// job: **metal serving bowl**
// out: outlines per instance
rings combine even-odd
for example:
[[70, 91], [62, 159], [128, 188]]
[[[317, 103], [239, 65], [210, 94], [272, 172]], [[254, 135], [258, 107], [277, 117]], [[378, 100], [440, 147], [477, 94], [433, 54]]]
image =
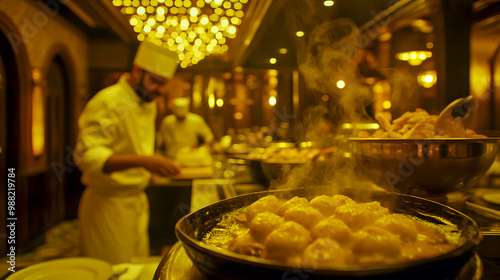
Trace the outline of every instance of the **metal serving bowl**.
[[349, 139], [351, 156], [355, 167], [378, 185], [392, 191], [408, 194], [432, 196], [446, 194], [454, 191], [461, 190], [474, 186], [492, 165], [496, 156], [499, 142], [499, 138], [476, 139], [355, 139]]
[[264, 174], [268, 181], [279, 180], [283, 174], [288, 174], [293, 169], [304, 165], [310, 161], [310, 159], [304, 159], [298, 160], [300, 159], [288, 160], [274, 160], [261, 160], [260, 162], [263, 174]]
[[271, 181], [279, 179], [282, 175], [282, 174], [288, 170], [290, 170], [294, 167], [302, 165], [306, 163], [306, 160], [300, 161], [277, 161], [261, 159], [251, 158], [246, 155], [237, 155], [233, 158], [245, 160], [250, 175], [253, 181], [254, 182], [263, 186], [266, 188], [270, 188]]
[[276, 143], [269, 143], [264, 147], [255, 148], [252, 152], [246, 155], [235, 155], [234, 158], [244, 159], [247, 161], [247, 165], [251, 176], [254, 181], [266, 187], [270, 186], [271, 181], [279, 179], [283, 174], [288, 172], [295, 167], [303, 165], [311, 161], [311, 157], [294, 157], [293, 155], [289, 158], [276, 158], [274, 153], [278, 153], [284, 151], [287, 149], [293, 149], [297, 147], [296, 143], [284, 142], [278, 142]]
[[[259, 192], [243, 195], [220, 201], [192, 213], [179, 220], [175, 228], [177, 237], [182, 243], [187, 254], [198, 270], [212, 278], [225, 279], [354, 279], [455, 279], [460, 270], [475, 254], [475, 247], [481, 241], [482, 236], [477, 225], [471, 218], [452, 208], [429, 200], [418, 197], [381, 191], [346, 189], [335, 191], [331, 189], [302, 189], [269, 191]], [[460, 242], [459, 247], [445, 254], [435, 257], [401, 264], [389, 265], [376, 265], [358, 268], [334, 269], [304, 269], [290, 267], [275, 261], [229, 252], [206, 244], [201, 241], [207, 232], [213, 229], [222, 218], [226, 214], [242, 207], [247, 206], [264, 196], [275, 195], [280, 198], [289, 199], [295, 196], [302, 196], [310, 199], [320, 194], [327, 194], [332, 195], [336, 193], [347, 195], [360, 202], [373, 201], [378, 201], [392, 212], [412, 215], [433, 223], [450, 223], [456, 225], [460, 233]]]
[[[338, 139], [332, 142], [330, 147], [322, 149], [316, 148], [314, 143], [310, 142], [303, 142], [298, 144], [301, 155], [296, 155], [292, 154], [287, 157], [271, 157], [259, 159], [261, 170], [269, 182], [275, 181], [279, 185], [288, 180], [291, 174], [296, 174], [292, 180], [298, 180], [302, 181], [307, 177], [329, 177], [325, 174], [346, 165], [347, 160], [344, 156], [343, 152], [339, 152], [345, 150], [346, 141]], [[318, 182], [325, 178], [313, 178]]]

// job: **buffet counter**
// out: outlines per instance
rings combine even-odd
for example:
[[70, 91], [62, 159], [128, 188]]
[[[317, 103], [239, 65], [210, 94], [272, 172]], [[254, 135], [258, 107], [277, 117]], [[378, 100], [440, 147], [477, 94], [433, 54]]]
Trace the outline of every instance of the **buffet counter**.
[[151, 253], [153, 255], [158, 255], [162, 253], [164, 249], [173, 245], [177, 240], [174, 230], [176, 222], [185, 215], [193, 211], [222, 199], [234, 196], [234, 195], [256, 191], [263, 190], [262, 186], [251, 181], [246, 168], [229, 179], [219, 179], [212, 166], [201, 166], [199, 167], [183, 167], [178, 175], [168, 178], [156, 176], [152, 178], [152, 182], [146, 190], [150, 204], [150, 224], [149, 228]]

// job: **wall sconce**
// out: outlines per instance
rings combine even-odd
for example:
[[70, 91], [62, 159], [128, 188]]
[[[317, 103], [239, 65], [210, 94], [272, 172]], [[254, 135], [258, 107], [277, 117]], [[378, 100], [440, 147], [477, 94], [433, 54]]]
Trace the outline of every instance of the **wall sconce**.
[[234, 116], [234, 119], [238, 120], [242, 120], [244, 116], [243, 113], [239, 112], [235, 112], [233, 118]]
[[32, 152], [35, 157], [41, 156], [44, 152], [45, 148], [45, 110], [43, 93], [41, 85], [41, 74], [39, 69], [33, 69], [32, 78], [33, 76], [34, 85], [32, 93], [32, 120], [31, 124], [32, 140], [31, 138], [32, 146]]
[[215, 85], [216, 81], [215, 77], [210, 77], [206, 91], [208, 105], [210, 109], [213, 109], [215, 106]]
[[420, 73], [417, 77], [418, 84], [425, 88], [430, 88], [436, 84], [437, 79], [437, 75], [435, 70], [431, 70]]
[[274, 69], [271, 69], [267, 71], [268, 78], [269, 92], [269, 97], [268, 102], [271, 107], [274, 107], [277, 103], [277, 97], [278, 93], [276, 89], [278, 84], [278, 71]]
[[208, 98], [208, 102], [209, 108], [213, 109], [215, 106], [215, 95], [213, 94], [209, 94]]
[[277, 100], [275, 96], [271, 96], [270, 98], [269, 96], [269, 102], [270, 106], [275, 106], [277, 102]]
[[194, 108], [199, 108], [202, 106], [202, 102], [203, 82], [203, 77], [202, 75], [198, 75], [194, 77], [193, 81], [193, 85], [192, 102]]

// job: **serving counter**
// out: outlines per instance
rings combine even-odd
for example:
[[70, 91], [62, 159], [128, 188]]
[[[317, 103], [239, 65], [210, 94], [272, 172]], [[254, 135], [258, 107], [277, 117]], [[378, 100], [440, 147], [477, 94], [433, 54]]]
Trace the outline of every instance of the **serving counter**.
[[230, 197], [240, 193], [245, 193], [258, 190], [263, 190], [263, 186], [256, 184], [250, 180], [246, 169], [230, 179], [221, 179], [215, 178], [212, 166], [203, 166], [199, 167], [183, 167], [179, 174], [170, 178], [160, 177], [153, 177], [152, 182], [146, 190], [150, 204], [150, 223], [149, 227], [151, 255], [160, 255], [165, 247], [171, 247], [177, 240], [174, 230], [176, 222], [185, 215], [195, 210], [224, 198]]

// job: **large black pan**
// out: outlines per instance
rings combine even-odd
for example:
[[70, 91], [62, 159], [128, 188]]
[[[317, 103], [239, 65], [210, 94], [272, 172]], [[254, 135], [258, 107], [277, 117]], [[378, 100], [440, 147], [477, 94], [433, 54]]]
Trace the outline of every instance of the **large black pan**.
[[[482, 236], [476, 223], [469, 217], [447, 206], [432, 201], [417, 197], [380, 191], [354, 190], [350, 189], [335, 192], [323, 189], [316, 189], [317, 193], [312, 193], [310, 188], [290, 190], [266, 191], [238, 196], [215, 203], [190, 214], [180, 219], [176, 225], [176, 235], [183, 245], [187, 254], [199, 270], [211, 277], [222, 279], [292, 279], [296, 280], [311, 279], [453, 279], [474, 253], [476, 245], [480, 242]], [[446, 254], [437, 257], [396, 265], [382, 265], [366, 267], [359, 269], [328, 270], [324, 269], [315, 270], [289, 267], [277, 262], [230, 252], [212, 247], [200, 241], [206, 233], [212, 229], [220, 220], [223, 214], [248, 205], [262, 197], [273, 194], [281, 198], [288, 199], [296, 195], [306, 197], [310, 199], [318, 194], [327, 194], [332, 195], [338, 193], [347, 195], [359, 202], [376, 200], [393, 212], [413, 215], [425, 220], [439, 224], [445, 221], [455, 224], [461, 232], [461, 243], [459, 247]]]

